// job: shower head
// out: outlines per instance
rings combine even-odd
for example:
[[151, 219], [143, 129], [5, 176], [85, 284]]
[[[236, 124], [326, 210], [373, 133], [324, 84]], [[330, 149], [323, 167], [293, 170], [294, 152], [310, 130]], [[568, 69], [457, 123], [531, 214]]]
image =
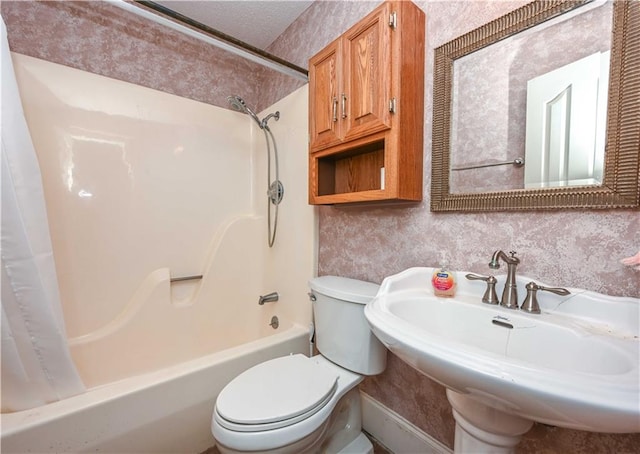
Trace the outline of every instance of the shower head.
[[255, 113], [249, 108], [244, 100], [240, 97], [236, 95], [226, 97], [229, 103], [231, 108], [236, 111], [250, 115], [256, 122], [260, 128], [263, 128], [263, 124]]
[[231, 108], [239, 112], [246, 113], [247, 107], [245, 101], [240, 97], [236, 95], [232, 95], [234, 96], [228, 96], [227, 99], [228, 103], [230, 104]]

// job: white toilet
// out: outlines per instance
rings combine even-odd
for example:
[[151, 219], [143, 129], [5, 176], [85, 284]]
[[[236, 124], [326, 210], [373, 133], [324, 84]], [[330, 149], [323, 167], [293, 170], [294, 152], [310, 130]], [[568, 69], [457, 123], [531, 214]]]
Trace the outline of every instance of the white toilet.
[[377, 375], [386, 368], [386, 349], [371, 332], [364, 316], [364, 306], [379, 291], [376, 284], [334, 276], [322, 276], [309, 281], [315, 324], [316, 347], [321, 354], [311, 358], [298, 354], [278, 358], [259, 364], [237, 376], [222, 390], [217, 399], [212, 420], [212, 432], [221, 453], [262, 452], [292, 453], [373, 453], [372, 445], [361, 431], [361, 415], [360, 398], [357, 386], [366, 375]]

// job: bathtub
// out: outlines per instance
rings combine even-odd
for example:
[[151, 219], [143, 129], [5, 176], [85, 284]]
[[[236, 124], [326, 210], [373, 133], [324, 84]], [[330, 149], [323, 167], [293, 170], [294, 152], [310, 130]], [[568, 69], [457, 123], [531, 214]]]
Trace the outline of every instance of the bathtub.
[[244, 370], [263, 361], [292, 353], [309, 353], [309, 328], [280, 320], [280, 328], [266, 337], [159, 370], [139, 375], [89, 389], [86, 393], [33, 409], [1, 415], [1, 446], [3, 453], [24, 452], [38, 452], [178, 453], [200, 453], [215, 444], [210, 429], [211, 416], [216, 396], [229, 381]]

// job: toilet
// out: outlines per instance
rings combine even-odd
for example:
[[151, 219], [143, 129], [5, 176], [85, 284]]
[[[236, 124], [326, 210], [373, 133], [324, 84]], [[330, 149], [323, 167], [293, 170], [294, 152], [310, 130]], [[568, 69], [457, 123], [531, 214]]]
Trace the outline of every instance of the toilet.
[[251, 368], [234, 378], [220, 393], [216, 401], [211, 426], [219, 450], [222, 454], [247, 452], [256, 453], [373, 453], [373, 447], [361, 430], [361, 413], [360, 398], [357, 386], [366, 376], [380, 374], [386, 367], [386, 349], [371, 332], [364, 316], [364, 305], [376, 295], [379, 285], [337, 276], [323, 276], [311, 280], [309, 284], [315, 324], [316, 346], [320, 354], [310, 358], [301, 354], [295, 354], [266, 361]]

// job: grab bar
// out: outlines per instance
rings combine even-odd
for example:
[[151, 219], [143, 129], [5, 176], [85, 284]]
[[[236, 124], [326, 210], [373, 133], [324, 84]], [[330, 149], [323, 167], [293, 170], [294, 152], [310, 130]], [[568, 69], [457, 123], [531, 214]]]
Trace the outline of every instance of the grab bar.
[[170, 278], [170, 283], [185, 281], [194, 280], [199, 280], [203, 278], [203, 275], [191, 275], [193, 276], [188, 276], [180, 277]]
[[454, 171], [467, 170], [487, 167], [507, 165], [511, 164], [517, 167], [521, 167], [526, 163], [523, 157], [518, 157], [513, 160], [495, 163], [481, 164], [473, 165], [469, 166], [452, 168], [451, 170]]

